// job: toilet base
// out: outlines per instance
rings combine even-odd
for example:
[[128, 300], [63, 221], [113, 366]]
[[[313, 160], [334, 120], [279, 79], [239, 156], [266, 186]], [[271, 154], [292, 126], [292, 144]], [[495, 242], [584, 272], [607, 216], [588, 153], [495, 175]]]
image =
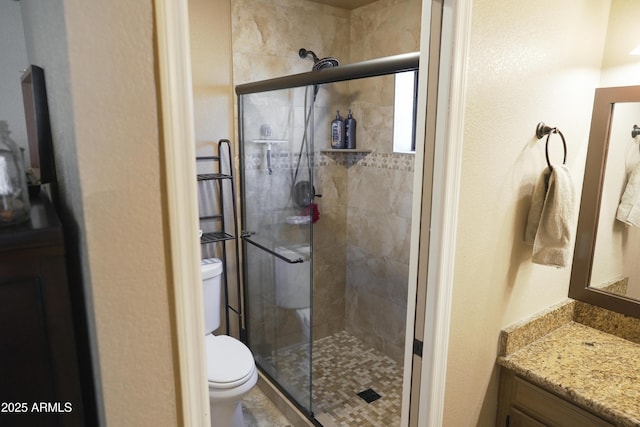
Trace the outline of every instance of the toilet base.
[[311, 326], [311, 309], [308, 307], [304, 308], [296, 309], [296, 314], [299, 320], [301, 327], [302, 332], [307, 342], [310, 336]]
[[211, 427], [244, 427], [244, 417], [242, 411], [241, 401], [243, 397], [247, 395], [256, 384], [258, 379], [258, 370], [254, 367], [251, 377], [243, 384], [231, 390], [227, 389], [221, 390], [212, 389], [210, 384], [209, 393]]
[[211, 427], [245, 427], [244, 418], [240, 400], [234, 405], [210, 405]]

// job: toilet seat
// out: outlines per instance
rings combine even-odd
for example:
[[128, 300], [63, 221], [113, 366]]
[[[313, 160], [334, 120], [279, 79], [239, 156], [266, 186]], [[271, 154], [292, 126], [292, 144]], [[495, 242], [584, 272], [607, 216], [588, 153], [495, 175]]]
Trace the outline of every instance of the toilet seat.
[[225, 335], [215, 336], [211, 334], [207, 334], [205, 338], [208, 378], [209, 386], [218, 389], [227, 389], [237, 387], [248, 381], [256, 369], [254, 359], [252, 353], [243, 343], [232, 337]]

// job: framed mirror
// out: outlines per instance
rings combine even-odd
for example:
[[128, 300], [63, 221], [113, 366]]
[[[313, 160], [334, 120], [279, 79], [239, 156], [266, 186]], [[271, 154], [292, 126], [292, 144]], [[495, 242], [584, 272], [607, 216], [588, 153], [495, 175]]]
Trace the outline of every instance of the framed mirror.
[[637, 129], [640, 124], [640, 86], [596, 88], [592, 117], [575, 246], [569, 293], [569, 297], [624, 314], [640, 318], [640, 133]]
[[36, 179], [37, 184], [45, 184], [52, 183], [55, 179], [55, 167], [53, 153], [52, 135], [51, 131], [44, 70], [40, 67], [31, 64], [22, 75], [21, 80], [29, 150], [30, 168]]

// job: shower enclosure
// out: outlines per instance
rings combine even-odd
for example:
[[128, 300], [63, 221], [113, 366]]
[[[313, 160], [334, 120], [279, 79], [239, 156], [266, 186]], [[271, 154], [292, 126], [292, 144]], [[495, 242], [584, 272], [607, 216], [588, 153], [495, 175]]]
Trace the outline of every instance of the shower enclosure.
[[[317, 67], [310, 72], [236, 86], [238, 104], [244, 293], [247, 342], [262, 373], [313, 421], [318, 413], [330, 412], [330, 404], [321, 401], [319, 383], [338, 362], [329, 360], [332, 354], [354, 352], [358, 344], [349, 343], [343, 350], [321, 341], [332, 335], [345, 342], [352, 338], [338, 334], [347, 329], [391, 355], [390, 359], [402, 359], [402, 343], [404, 332], [404, 312], [397, 315], [403, 322], [387, 321], [378, 336], [369, 339], [358, 330], [377, 317], [384, 321], [386, 313], [375, 312], [356, 314], [355, 305], [374, 295], [387, 311], [394, 311], [393, 304], [406, 302], [406, 273], [402, 273], [402, 257], [408, 258], [408, 222], [411, 180], [391, 174], [389, 170], [413, 167], [411, 155], [379, 154], [374, 141], [382, 134], [393, 134], [393, 125], [372, 126], [373, 121], [393, 121], [393, 74], [418, 70], [419, 53], [410, 53], [343, 66]], [[343, 115], [353, 106], [359, 120], [368, 122], [359, 135], [356, 150], [331, 150], [329, 124], [339, 109]], [[400, 224], [400, 240], [387, 236], [357, 236], [348, 226], [349, 222], [362, 222], [362, 227], [370, 231], [375, 220]], [[356, 197], [376, 198], [378, 184], [392, 187], [393, 201], [382, 203], [381, 210], [395, 211], [392, 218], [365, 211]], [[347, 182], [347, 176], [364, 166], [380, 166], [367, 188], [361, 175]], [[371, 105], [370, 101], [354, 104], [356, 99], [365, 99], [363, 91], [380, 98], [391, 92], [391, 105]], [[378, 262], [368, 251], [379, 252], [388, 265]], [[352, 207], [346, 199], [346, 192], [356, 193]], [[404, 291], [382, 289], [396, 282]], [[364, 389], [361, 398], [377, 395], [376, 391]], [[358, 374], [360, 382], [365, 386], [364, 374]], [[368, 264], [373, 270], [362, 270]], [[414, 103], [411, 96], [405, 102]]]

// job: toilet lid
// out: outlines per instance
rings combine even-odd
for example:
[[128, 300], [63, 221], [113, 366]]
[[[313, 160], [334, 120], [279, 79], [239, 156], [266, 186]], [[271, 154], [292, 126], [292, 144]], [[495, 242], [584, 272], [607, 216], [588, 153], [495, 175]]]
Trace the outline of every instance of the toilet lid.
[[251, 352], [243, 343], [232, 337], [224, 335], [216, 336], [208, 333], [205, 337], [205, 344], [206, 348], [208, 377], [209, 382], [215, 383], [219, 387], [234, 387], [242, 383], [252, 374], [255, 369], [255, 364], [253, 356]]

